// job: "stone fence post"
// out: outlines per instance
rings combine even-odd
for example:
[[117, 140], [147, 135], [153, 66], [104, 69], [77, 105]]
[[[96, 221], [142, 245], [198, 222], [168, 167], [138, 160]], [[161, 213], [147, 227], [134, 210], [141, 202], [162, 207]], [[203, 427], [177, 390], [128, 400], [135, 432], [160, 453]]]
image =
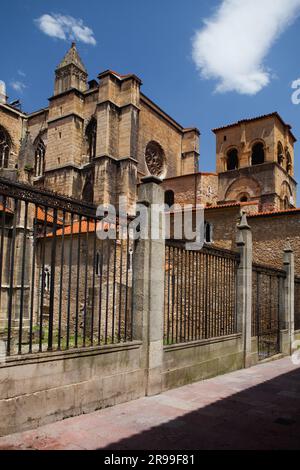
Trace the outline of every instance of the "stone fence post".
[[[161, 212], [158, 221], [155, 217], [152, 208], [153, 204], [164, 206], [164, 192], [160, 185], [161, 179], [154, 177], [147, 177], [142, 179], [142, 183], [139, 188], [138, 201], [146, 207], [148, 218], [148, 238], [137, 240], [134, 257], [133, 300], [133, 324], [134, 340], [143, 340], [143, 365], [146, 376], [146, 395], [155, 395], [162, 391], [163, 333], [164, 307], [165, 250], [165, 242], [163, 230], [163, 216]], [[151, 237], [154, 228], [158, 235], [155, 240]]]
[[237, 328], [239, 333], [242, 333], [244, 358], [244, 366], [249, 368], [252, 364], [252, 256], [252, 233], [249, 225], [248, 224], [246, 214], [244, 213], [238, 226], [237, 240], [237, 244], [240, 254], [240, 262], [237, 274]]
[[283, 328], [288, 331], [288, 345], [282, 345], [282, 353], [292, 354], [292, 346], [294, 339], [294, 321], [295, 299], [295, 290], [294, 281], [295, 277], [294, 254], [292, 249], [289, 244], [284, 250], [284, 268], [286, 272], [286, 277], [284, 287], [284, 308], [281, 315], [281, 329]]

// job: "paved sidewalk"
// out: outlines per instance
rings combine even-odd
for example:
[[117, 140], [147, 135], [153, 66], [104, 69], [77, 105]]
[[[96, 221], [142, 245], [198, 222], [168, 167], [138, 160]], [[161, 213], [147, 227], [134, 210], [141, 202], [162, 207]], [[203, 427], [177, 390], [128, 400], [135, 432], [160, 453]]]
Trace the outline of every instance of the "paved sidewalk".
[[80, 416], [44, 426], [38, 429], [0, 438], [0, 450], [9, 449], [35, 449], [39, 450], [60, 449], [158, 450], [219, 449], [300, 449], [300, 368], [293, 365], [289, 357], [280, 360], [256, 366], [250, 369], [240, 371], [166, 392], [156, 397], [144, 398], [86, 415]]

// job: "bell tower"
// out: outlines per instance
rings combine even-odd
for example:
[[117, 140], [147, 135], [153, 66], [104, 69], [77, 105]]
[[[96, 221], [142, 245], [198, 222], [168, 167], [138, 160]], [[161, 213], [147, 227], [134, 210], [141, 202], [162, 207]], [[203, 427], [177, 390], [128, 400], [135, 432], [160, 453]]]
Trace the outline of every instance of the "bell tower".
[[288, 209], [296, 206], [296, 182], [294, 178], [294, 145], [296, 141], [289, 124], [288, 126], [277, 112], [251, 119], [245, 119], [233, 124], [213, 130], [216, 136], [216, 144], [217, 172], [219, 176], [219, 191], [218, 198], [220, 203], [237, 202], [257, 202], [260, 211], [270, 211]]

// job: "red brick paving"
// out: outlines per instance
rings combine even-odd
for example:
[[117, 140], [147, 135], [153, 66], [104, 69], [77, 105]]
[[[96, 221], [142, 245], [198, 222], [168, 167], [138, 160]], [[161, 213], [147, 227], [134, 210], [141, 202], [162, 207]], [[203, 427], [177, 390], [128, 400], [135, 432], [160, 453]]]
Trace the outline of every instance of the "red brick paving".
[[300, 368], [293, 365], [289, 357], [280, 360], [264, 364], [166, 392], [158, 396], [144, 398], [86, 415], [76, 417], [44, 426], [38, 429], [0, 438], [0, 449], [34, 449], [39, 450], [70, 449], [149, 450], [241, 449], [300, 449]]

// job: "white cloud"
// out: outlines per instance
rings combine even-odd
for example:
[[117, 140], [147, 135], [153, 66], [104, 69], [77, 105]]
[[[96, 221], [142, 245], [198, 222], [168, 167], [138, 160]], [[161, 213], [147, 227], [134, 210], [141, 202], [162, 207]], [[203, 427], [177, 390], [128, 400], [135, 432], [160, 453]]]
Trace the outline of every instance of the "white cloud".
[[48, 36], [64, 40], [75, 40], [80, 41], [86, 44], [97, 45], [93, 30], [85, 25], [82, 19], [76, 19], [71, 16], [67, 16], [59, 14], [44, 14], [39, 18], [35, 20], [36, 23], [40, 30]]
[[264, 61], [273, 44], [280, 35], [297, 17], [300, 12], [300, 0], [223, 0], [213, 16], [204, 21], [204, 26], [196, 34], [193, 40], [193, 58], [198, 70], [203, 78], [217, 80], [216, 91], [221, 93], [235, 91], [241, 94], [254, 95], [270, 83], [271, 74]]
[[24, 79], [26, 76], [26, 75], [22, 70], [18, 70], [18, 72], [17, 72], [19, 76], [23, 77]]
[[27, 87], [27, 85], [22, 82], [18, 80], [13, 80], [10, 84], [12, 88], [16, 91], [20, 93], [24, 93], [23, 92]]

